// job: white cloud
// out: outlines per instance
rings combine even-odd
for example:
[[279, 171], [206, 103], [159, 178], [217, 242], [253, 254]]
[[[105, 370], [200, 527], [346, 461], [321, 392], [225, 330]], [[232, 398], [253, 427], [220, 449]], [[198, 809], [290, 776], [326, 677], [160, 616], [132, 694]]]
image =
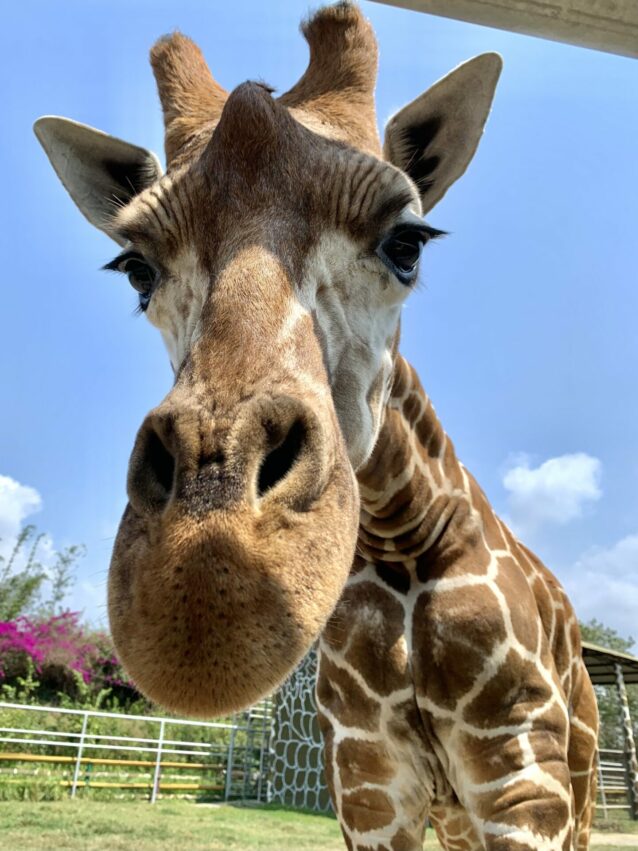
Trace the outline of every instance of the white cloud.
[[528, 456], [519, 456], [514, 464], [503, 475], [503, 484], [508, 492], [508, 519], [517, 534], [531, 533], [545, 524], [563, 525], [581, 516], [588, 505], [600, 499], [602, 493], [599, 484], [602, 466], [598, 459], [583, 453], [574, 453], [551, 458], [536, 467], [532, 467]]
[[0, 555], [7, 555], [12, 549], [16, 538], [26, 518], [42, 508], [42, 499], [37, 490], [31, 487], [23, 485], [8, 476], [0, 475]]
[[624, 637], [631, 636], [638, 641], [638, 533], [623, 538], [608, 548], [592, 548], [579, 557], [562, 578], [580, 620], [587, 621], [594, 618], [615, 629]]

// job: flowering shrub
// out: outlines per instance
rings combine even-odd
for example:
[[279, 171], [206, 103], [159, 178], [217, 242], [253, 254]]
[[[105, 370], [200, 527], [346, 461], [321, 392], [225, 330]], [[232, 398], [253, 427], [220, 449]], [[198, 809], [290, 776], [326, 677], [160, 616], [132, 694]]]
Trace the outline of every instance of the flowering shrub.
[[91, 679], [91, 662], [96, 650], [93, 644], [85, 640], [76, 613], [65, 612], [45, 620], [33, 620], [23, 615], [12, 621], [0, 623], [0, 676], [4, 677], [18, 671], [22, 672], [25, 668], [25, 663], [30, 659], [36, 672], [41, 673], [44, 666], [48, 664], [64, 665], [71, 670], [79, 672], [86, 683]]
[[29, 683], [29, 690], [35, 698], [58, 702], [63, 695], [73, 699], [88, 698], [106, 690], [121, 703], [136, 701], [140, 697], [118, 661], [110, 637], [104, 632], [88, 631], [81, 623], [79, 613], [66, 611], [49, 617], [32, 618], [21, 616], [11, 621], [0, 622], [0, 683], [5, 694], [8, 688]]

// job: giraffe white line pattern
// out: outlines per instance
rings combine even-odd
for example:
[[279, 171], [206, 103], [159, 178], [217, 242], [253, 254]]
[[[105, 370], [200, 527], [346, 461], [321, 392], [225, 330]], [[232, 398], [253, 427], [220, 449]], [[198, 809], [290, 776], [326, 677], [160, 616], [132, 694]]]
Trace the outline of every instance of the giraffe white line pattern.
[[[330, 759], [328, 775], [350, 849], [420, 849], [424, 825], [420, 814], [428, 810], [442, 845], [447, 849], [512, 848], [557, 849], [587, 846], [595, 774], [596, 714], [592, 690], [580, 652], [577, 622], [559, 584], [495, 516], [484, 495], [457, 459], [411, 367], [398, 357], [394, 383], [378, 445], [359, 478], [364, 484], [358, 567], [321, 641], [318, 704]], [[421, 753], [422, 800], [408, 808], [397, 797], [401, 744]], [[378, 747], [366, 755], [371, 777], [378, 761], [384, 766], [386, 786], [353, 779], [350, 766], [364, 757], [356, 750], [365, 741]], [[384, 479], [394, 481], [417, 450], [420, 457], [402, 491], [391, 487], [385, 500], [380, 496]], [[402, 523], [403, 517], [413, 512], [416, 494], [430, 510], [418, 524]], [[393, 525], [400, 529], [400, 544], [390, 553], [379, 546]], [[364, 699], [366, 727], [357, 729], [355, 704]], [[372, 806], [379, 817], [364, 831], [361, 812]], [[396, 821], [397, 806], [416, 815], [412, 823]], [[390, 706], [397, 725], [383, 728], [381, 721]], [[405, 409], [416, 393], [424, 404]], [[411, 721], [399, 723], [399, 705]], [[437, 447], [446, 444], [443, 464]], [[365, 493], [373, 494], [374, 503], [366, 503]]]

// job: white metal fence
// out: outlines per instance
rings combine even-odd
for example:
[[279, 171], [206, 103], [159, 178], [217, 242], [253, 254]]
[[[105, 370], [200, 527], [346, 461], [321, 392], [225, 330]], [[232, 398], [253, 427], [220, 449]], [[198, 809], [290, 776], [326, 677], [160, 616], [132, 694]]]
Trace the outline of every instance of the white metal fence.
[[626, 755], [623, 750], [615, 749], [605, 749], [601, 748], [599, 752], [598, 775], [598, 799], [597, 806], [606, 819], [610, 811], [624, 811], [631, 815], [631, 803]]
[[144, 716], [0, 702], [0, 784], [22, 784], [48, 767], [51, 783], [69, 787], [71, 798], [82, 788], [146, 791], [152, 803], [163, 792], [195, 793], [222, 800], [241, 799], [266, 800], [268, 796], [269, 753], [272, 719], [271, 703], [267, 701], [227, 722], [202, 722], [157, 716]]
[[[145, 794], [152, 803], [161, 795], [180, 795], [217, 800], [271, 801], [321, 810], [330, 806], [322, 770], [322, 746], [316, 722], [313, 695], [315, 660], [311, 654], [272, 701], [266, 701], [226, 722], [201, 722], [157, 716], [131, 715], [0, 702], [0, 786], [23, 786], [27, 797], [29, 786], [46, 781], [60, 793], [60, 787], [67, 787], [71, 797], [107, 790], [109, 795]], [[605, 817], [620, 811], [631, 812], [626, 755], [622, 750], [600, 749], [597, 810]]]

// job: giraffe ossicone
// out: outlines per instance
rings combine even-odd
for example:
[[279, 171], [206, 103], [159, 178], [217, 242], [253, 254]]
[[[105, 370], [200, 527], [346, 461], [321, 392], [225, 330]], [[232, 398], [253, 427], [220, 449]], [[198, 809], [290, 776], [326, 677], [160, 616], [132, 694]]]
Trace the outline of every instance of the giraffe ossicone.
[[308, 69], [292, 89], [277, 99], [265, 85], [247, 82], [228, 93], [215, 81], [195, 43], [178, 33], [160, 40], [150, 52], [165, 119], [167, 172], [152, 153], [70, 120], [45, 116], [34, 127], [59, 177], [84, 215], [123, 249], [108, 268], [127, 274], [143, 311], [165, 340], [175, 375], [174, 386], [139, 429], [128, 470], [128, 503], [118, 532], [109, 577], [109, 615], [118, 653], [143, 692], [173, 711], [209, 716], [243, 707], [275, 688], [319, 639], [318, 708], [325, 742], [327, 779], [348, 848], [358, 851], [418, 851], [429, 816], [445, 849], [586, 849], [595, 799], [596, 703], [581, 656], [578, 623], [560, 584], [502, 523], [458, 458], [414, 372], [398, 352], [400, 310], [415, 281], [423, 247], [438, 234], [422, 218], [466, 169], [481, 137], [501, 67], [500, 57], [487, 53], [460, 66], [392, 118], [380, 146], [374, 108], [377, 48], [371, 28], [355, 5], [340, 3], [317, 12], [302, 27], [311, 51]]

